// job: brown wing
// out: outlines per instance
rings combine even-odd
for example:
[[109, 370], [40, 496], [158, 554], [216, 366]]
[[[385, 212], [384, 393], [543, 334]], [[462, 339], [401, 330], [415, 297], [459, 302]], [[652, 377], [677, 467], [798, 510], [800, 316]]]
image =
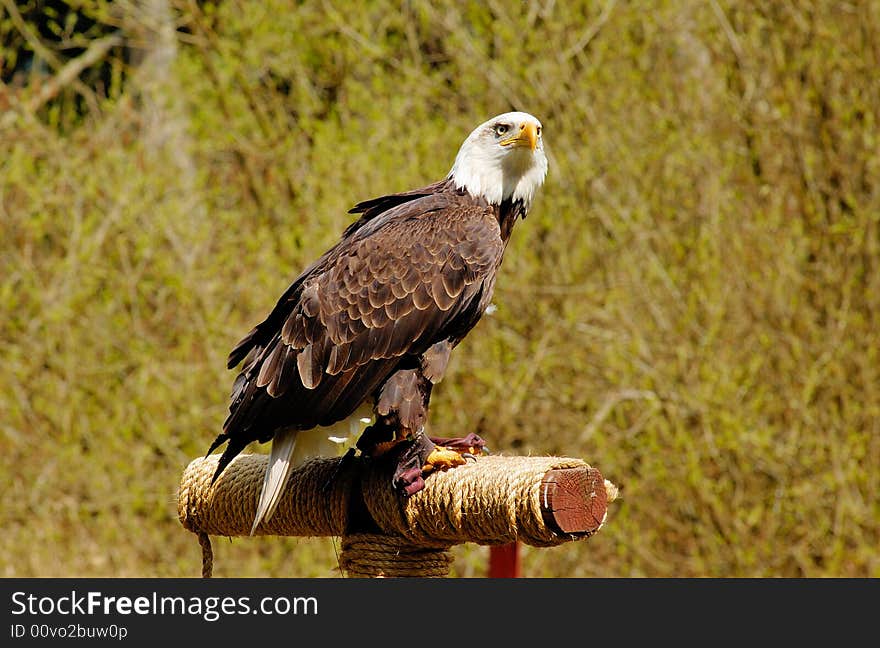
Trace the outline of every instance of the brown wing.
[[253, 330], [230, 355], [230, 360], [249, 355], [235, 385], [229, 416], [213, 448], [229, 439], [218, 473], [250, 440], [268, 441], [277, 429], [285, 427], [311, 428], [347, 418], [409, 356], [418, 356], [438, 340], [454, 337], [456, 343], [480, 318], [485, 290], [491, 287], [503, 250], [497, 219], [491, 208], [451, 191], [418, 198], [396, 206], [353, 231], [294, 283], [265, 322]]

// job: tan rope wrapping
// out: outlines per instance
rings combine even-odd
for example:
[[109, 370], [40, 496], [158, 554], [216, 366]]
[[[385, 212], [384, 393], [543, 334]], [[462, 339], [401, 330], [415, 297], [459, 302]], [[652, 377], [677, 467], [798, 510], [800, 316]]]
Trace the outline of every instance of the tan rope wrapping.
[[542, 480], [547, 472], [554, 469], [586, 467], [586, 463], [578, 459], [554, 457], [507, 457], [493, 456], [480, 457], [479, 461], [428, 476], [425, 489], [404, 501], [389, 488], [390, 477], [380, 471], [368, 471], [363, 478], [364, 500], [371, 515], [384, 532], [403, 536], [415, 544], [447, 543], [451, 545], [467, 542], [490, 545], [519, 541], [538, 547], [554, 546], [569, 541], [570, 537], [557, 535], [544, 524], [540, 497]]
[[[230, 464], [212, 488], [210, 482], [217, 465], [217, 456], [193, 460], [185, 469], [178, 494], [178, 514], [182, 525], [190, 531], [229, 536], [248, 535], [254, 518], [268, 458], [264, 455], [241, 455]], [[344, 531], [347, 515], [348, 494], [351, 488], [351, 475], [341, 474], [333, 476], [339, 459], [313, 459], [296, 469], [272, 518], [262, 523], [256, 530], [256, 535], [319, 536], [341, 535]]]
[[[559, 545], [574, 538], [557, 534], [545, 525], [541, 504], [542, 480], [550, 470], [589, 467], [580, 459], [553, 457], [516, 457], [486, 456], [468, 464], [429, 475], [424, 489], [406, 500], [392, 491], [390, 468], [380, 469], [378, 464], [354, 463], [355, 470], [338, 471], [340, 458], [312, 459], [294, 470], [274, 515], [258, 527], [257, 535], [310, 536], [343, 536], [342, 567], [353, 576], [443, 576], [448, 574], [451, 558], [447, 551], [452, 545], [468, 542], [490, 545], [518, 541], [538, 547]], [[185, 470], [178, 493], [178, 515], [184, 527], [199, 535], [203, 551], [203, 575], [210, 576], [213, 560], [207, 534], [233, 536], [249, 534], [268, 458], [263, 454], [237, 456], [213, 486], [209, 483], [217, 465], [217, 455], [193, 460]], [[346, 534], [350, 496], [358, 475], [363, 502], [382, 534]]]
[[453, 558], [448, 552], [449, 547], [432, 547], [411, 544], [399, 536], [364, 534], [354, 534], [343, 537], [340, 564], [350, 577], [444, 577], [448, 576]]

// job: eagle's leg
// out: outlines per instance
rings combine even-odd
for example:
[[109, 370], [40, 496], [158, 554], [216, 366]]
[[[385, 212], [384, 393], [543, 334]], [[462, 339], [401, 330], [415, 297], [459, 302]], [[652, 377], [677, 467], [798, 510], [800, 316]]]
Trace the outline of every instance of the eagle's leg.
[[432, 439], [421, 430], [410, 443], [400, 443], [393, 480], [394, 487], [407, 495], [412, 495], [424, 487], [426, 477], [435, 471], [444, 470], [465, 464], [467, 458], [473, 459], [475, 454], [480, 454], [485, 443], [477, 436], [472, 434], [462, 439]]
[[410, 442], [400, 444], [399, 450], [397, 454], [395, 469], [392, 478], [392, 485], [399, 492], [407, 496], [411, 496], [424, 488], [426, 474], [423, 467], [429, 463], [431, 455], [435, 452], [435, 446], [425, 434], [421, 432]]
[[474, 435], [462, 440], [449, 439], [453, 444], [452, 449], [436, 444], [423, 432], [432, 388], [437, 379], [439, 366], [445, 366], [450, 345], [444, 342], [434, 345], [421, 360], [413, 359], [391, 375], [376, 393], [375, 421], [360, 437], [357, 446], [366, 456], [377, 458], [386, 456], [395, 463], [392, 479], [393, 487], [402, 494], [411, 495], [424, 488], [424, 477], [437, 470], [443, 470], [466, 463], [464, 455], [482, 447], [482, 441]]
[[422, 467], [427, 464], [428, 458], [435, 449], [433, 442], [421, 431], [411, 436], [406, 436], [399, 426], [380, 417], [376, 422], [365, 430], [358, 441], [357, 446], [365, 456], [380, 461], [386, 461], [393, 465], [392, 486], [400, 493], [409, 496], [421, 490], [425, 485]]
[[[431, 471], [438, 468], [443, 469], [464, 463], [463, 459], [472, 459], [484, 451], [485, 443], [480, 437], [472, 433], [462, 438], [429, 438], [438, 448], [429, 457], [425, 468]], [[422, 374], [433, 385], [441, 381], [445, 373], [454, 345], [450, 339], [445, 339], [429, 347], [420, 359], [420, 366]]]

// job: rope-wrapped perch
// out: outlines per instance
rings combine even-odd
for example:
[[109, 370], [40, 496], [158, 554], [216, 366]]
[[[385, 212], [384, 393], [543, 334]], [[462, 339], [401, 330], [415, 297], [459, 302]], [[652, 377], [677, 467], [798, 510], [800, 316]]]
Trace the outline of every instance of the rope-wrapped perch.
[[[449, 572], [449, 546], [466, 542], [489, 545], [521, 542], [542, 548], [593, 535], [604, 522], [607, 504], [618, 492], [598, 471], [579, 459], [552, 457], [517, 457], [487, 456], [454, 469], [429, 475], [423, 490], [406, 499], [393, 492], [388, 466], [357, 460], [341, 471], [339, 458], [316, 458], [294, 470], [274, 515], [257, 528], [257, 535], [314, 536], [343, 536], [341, 565], [350, 575], [377, 576], [444, 576]], [[212, 487], [209, 482], [217, 466], [217, 455], [195, 460], [185, 469], [178, 494], [178, 514], [183, 527], [199, 535], [203, 548], [204, 575], [210, 575], [211, 548], [205, 549], [206, 534], [230, 536], [248, 535], [253, 520], [267, 462], [267, 456], [254, 454], [237, 456]]]

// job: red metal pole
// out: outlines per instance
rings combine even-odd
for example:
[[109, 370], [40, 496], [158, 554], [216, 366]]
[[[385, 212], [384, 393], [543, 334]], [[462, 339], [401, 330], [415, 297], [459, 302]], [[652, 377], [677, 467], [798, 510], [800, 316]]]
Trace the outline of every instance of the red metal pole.
[[519, 542], [509, 544], [492, 546], [490, 548], [489, 567], [488, 578], [519, 578], [521, 574], [519, 548]]

